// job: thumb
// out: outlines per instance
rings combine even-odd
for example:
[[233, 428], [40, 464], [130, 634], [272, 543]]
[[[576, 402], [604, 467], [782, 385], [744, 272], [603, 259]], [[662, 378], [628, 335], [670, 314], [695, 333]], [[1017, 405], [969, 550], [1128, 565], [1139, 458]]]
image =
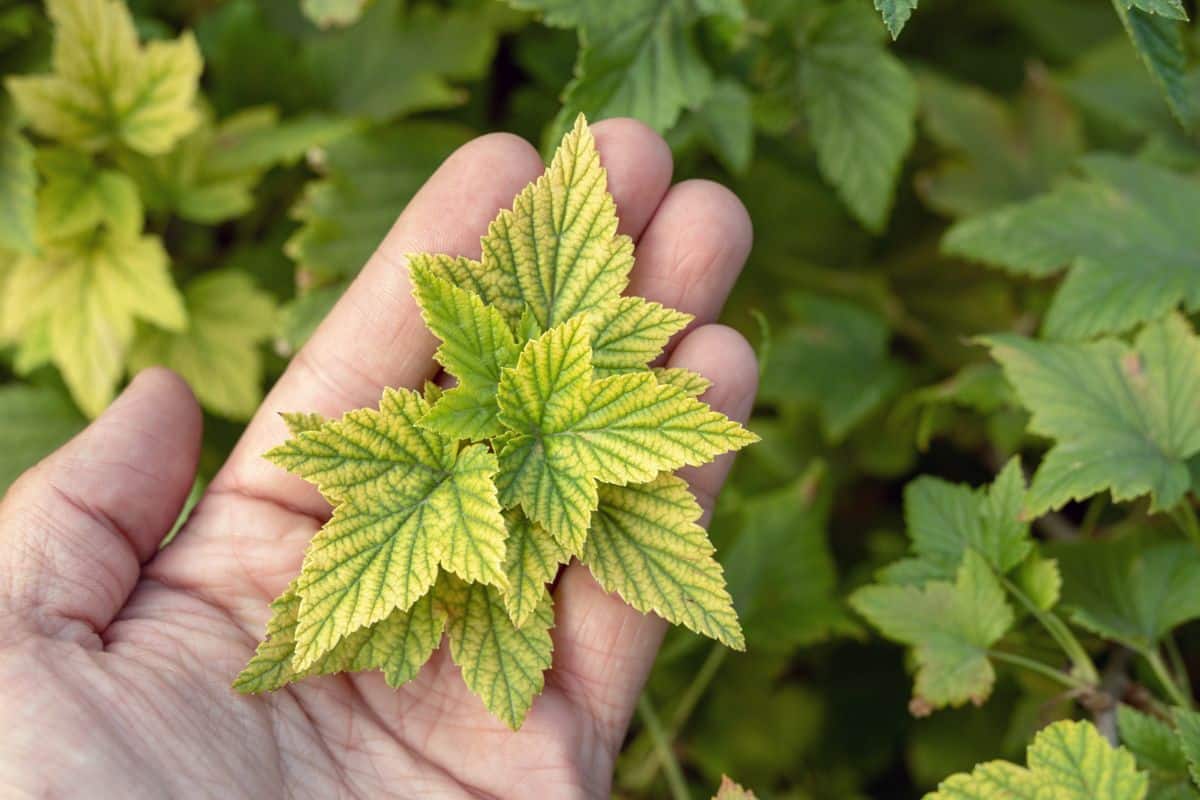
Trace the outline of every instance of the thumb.
[[187, 384], [168, 370], [155, 368], [140, 373], [113, 405], [86, 429], [13, 484], [0, 506], [0, 638], [30, 633], [93, 642], [121, 609], [138, 579], [141, 564], [152, 556], [182, 508], [195, 476], [203, 419]]

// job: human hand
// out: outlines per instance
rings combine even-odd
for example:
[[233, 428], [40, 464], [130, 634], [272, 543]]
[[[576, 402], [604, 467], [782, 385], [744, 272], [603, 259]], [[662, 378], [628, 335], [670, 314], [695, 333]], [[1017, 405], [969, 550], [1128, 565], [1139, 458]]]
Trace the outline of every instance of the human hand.
[[[261, 637], [272, 600], [298, 571], [304, 548], [330, 512], [314, 488], [259, 458], [288, 434], [278, 411], [316, 411], [328, 416], [377, 403], [384, 385], [417, 387], [436, 374], [435, 345], [410, 295], [403, 254], [424, 251], [479, 256], [479, 239], [493, 215], [544, 168], [534, 148], [516, 137], [498, 134], [478, 138], [452, 155], [414, 198], [349, 290], [278, 382], [174, 543], [159, 550], [193, 483], [200, 443], [201, 415], [185, 384], [166, 370], [148, 370], [87, 430], [17, 481], [0, 506], [0, 795], [109, 797], [607, 797], [615, 759], [665, 626], [603, 591], [579, 563], [564, 569], [555, 587], [554, 666], [523, 727], [516, 733], [489, 715], [441, 650], [412, 682], [396, 690], [375, 673], [307, 679], [270, 695], [244, 698], [228, 688]], [[628, 291], [696, 315], [696, 323], [669, 348], [668, 364], [698, 371], [714, 383], [704, 400], [736, 420], [748, 417], [756, 383], [754, 356], [742, 336], [713, 323], [748, 253], [752, 232], [747, 214], [732, 193], [710, 182], [690, 181], [671, 187], [671, 157], [665, 142], [638, 122], [615, 119], [592, 126], [625, 232], [637, 242], [637, 262]], [[684, 474], [708, 517], [732, 461], [729, 456]]]

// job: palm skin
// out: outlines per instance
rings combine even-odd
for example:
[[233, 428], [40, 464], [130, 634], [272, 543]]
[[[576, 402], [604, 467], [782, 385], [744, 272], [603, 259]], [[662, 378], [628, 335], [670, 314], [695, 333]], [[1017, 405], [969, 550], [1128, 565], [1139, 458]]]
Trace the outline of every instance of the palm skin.
[[[436, 375], [432, 341], [410, 298], [403, 255], [422, 249], [478, 256], [478, 241], [492, 215], [543, 169], [534, 149], [516, 137], [490, 134], [459, 149], [416, 196], [350, 290], [276, 385], [176, 541], [158, 550], [192, 483], [199, 451], [201, 418], [188, 387], [164, 369], [144, 372], [97, 422], [14, 484], [0, 505], [0, 795], [44, 797], [606, 797], [614, 761], [663, 631], [663, 624], [604, 592], [578, 563], [567, 568], [556, 583], [555, 664], [521, 731], [512, 732], [469, 693], [443, 647], [412, 682], [396, 690], [375, 673], [309, 679], [270, 695], [244, 698], [228, 688], [262, 636], [271, 601], [298, 571], [304, 548], [330, 511], [314, 489], [257, 457], [288, 434], [277, 411], [316, 411], [329, 415], [376, 403], [383, 385], [417, 386]], [[629, 291], [690, 312], [698, 322], [673, 344], [667, 363], [697, 370], [715, 382], [705, 400], [735, 418], [745, 418], [752, 402], [756, 374], [752, 352], [737, 333], [712, 323], [750, 248], [749, 220], [734, 196], [712, 183], [693, 181], [670, 187], [671, 163], [666, 143], [639, 123], [617, 119], [593, 126], [624, 230], [638, 241], [638, 263]], [[731, 463], [728, 457], [685, 474], [707, 513]]]

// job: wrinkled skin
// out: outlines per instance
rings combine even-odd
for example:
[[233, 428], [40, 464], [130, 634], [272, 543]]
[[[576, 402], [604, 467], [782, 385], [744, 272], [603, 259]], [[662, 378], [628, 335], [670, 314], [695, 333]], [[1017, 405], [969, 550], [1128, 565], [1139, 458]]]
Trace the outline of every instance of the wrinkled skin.
[[[202, 417], [186, 384], [164, 369], [142, 372], [102, 418], [14, 484], [0, 505], [0, 795], [7, 797], [458, 797], [545, 798], [608, 797], [615, 757], [664, 630], [660, 619], [634, 611], [601, 589], [578, 563], [566, 568], [557, 583], [554, 667], [522, 730], [515, 733], [491, 717], [465, 686], [443, 647], [412, 683], [394, 691], [375, 673], [310, 679], [270, 695], [244, 698], [228, 688], [263, 634], [270, 601], [298, 570], [304, 547], [330, 511], [313, 488], [258, 458], [287, 435], [279, 410], [316, 411], [329, 415], [376, 403], [383, 385], [414, 386], [436, 375], [433, 338], [422, 327], [403, 266], [406, 253], [425, 250], [477, 256], [486, 223], [543, 167], [533, 147], [516, 137], [497, 134], [476, 139], [448, 159], [410, 204], [347, 294], [277, 384], [174, 544], [158, 550], [191, 487], [199, 451]], [[618, 119], [593, 126], [625, 232], [638, 240], [638, 261], [630, 291], [695, 314], [698, 322], [673, 342], [667, 363], [697, 370], [715, 382], [705, 400], [736, 419], [749, 414], [757, 374], [752, 353], [740, 335], [713, 322], [749, 251], [749, 218], [735, 197], [715, 184], [693, 181], [671, 186], [671, 157], [663, 140], [637, 122]], [[731, 463], [728, 457], [685, 474], [707, 513]]]

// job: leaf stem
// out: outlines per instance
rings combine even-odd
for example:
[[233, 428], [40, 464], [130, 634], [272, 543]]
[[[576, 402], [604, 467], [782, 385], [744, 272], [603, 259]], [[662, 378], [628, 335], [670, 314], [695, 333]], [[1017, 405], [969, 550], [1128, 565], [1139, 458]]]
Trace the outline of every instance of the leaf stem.
[[1195, 546], [1200, 547], [1200, 524], [1189, 500], [1187, 496], [1169, 512], [1171, 517]]
[[1192, 708], [1192, 703], [1190, 698], [1186, 696], [1180, 686], [1171, 675], [1156, 648], [1150, 647], [1140, 651], [1157, 679], [1163, 686], [1170, 698], [1172, 703], [1183, 708]]
[[1036, 672], [1069, 688], [1084, 692], [1089, 692], [1095, 689], [1094, 685], [1088, 683], [1073, 675], [1037, 660], [1009, 652], [996, 650], [988, 650], [988, 655], [996, 660]]
[[1165, 638], [1164, 642], [1169, 664], [1177, 682], [1187, 695], [1191, 696], [1191, 683], [1186, 664], [1177, 641], [1172, 634], [1168, 634]]
[[1072, 663], [1073, 671], [1082, 682], [1093, 689], [1100, 684], [1100, 676], [1090, 657], [1066, 624], [1058, 616], [1039, 607], [1010, 579], [1002, 576], [1003, 585], [1041, 624], [1060, 647]]
[[[708, 655], [691, 681], [681, 695], [670, 720], [667, 730], [667, 735], [672, 742], [677, 738], [715, 677], [729, 652], [728, 648], [719, 643], [712, 646]], [[657, 750], [653, 750], [648, 756], [629, 777], [628, 784], [634, 788], [645, 789], [653, 781], [662, 763]]]
[[671, 743], [654, 708], [647, 695], [644, 692], [638, 702], [638, 710], [644, 724], [651, 737], [660, 761], [665, 767], [666, 776], [673, 800], [690, 800], [690, 795], [680, 766], [672, 749]]

